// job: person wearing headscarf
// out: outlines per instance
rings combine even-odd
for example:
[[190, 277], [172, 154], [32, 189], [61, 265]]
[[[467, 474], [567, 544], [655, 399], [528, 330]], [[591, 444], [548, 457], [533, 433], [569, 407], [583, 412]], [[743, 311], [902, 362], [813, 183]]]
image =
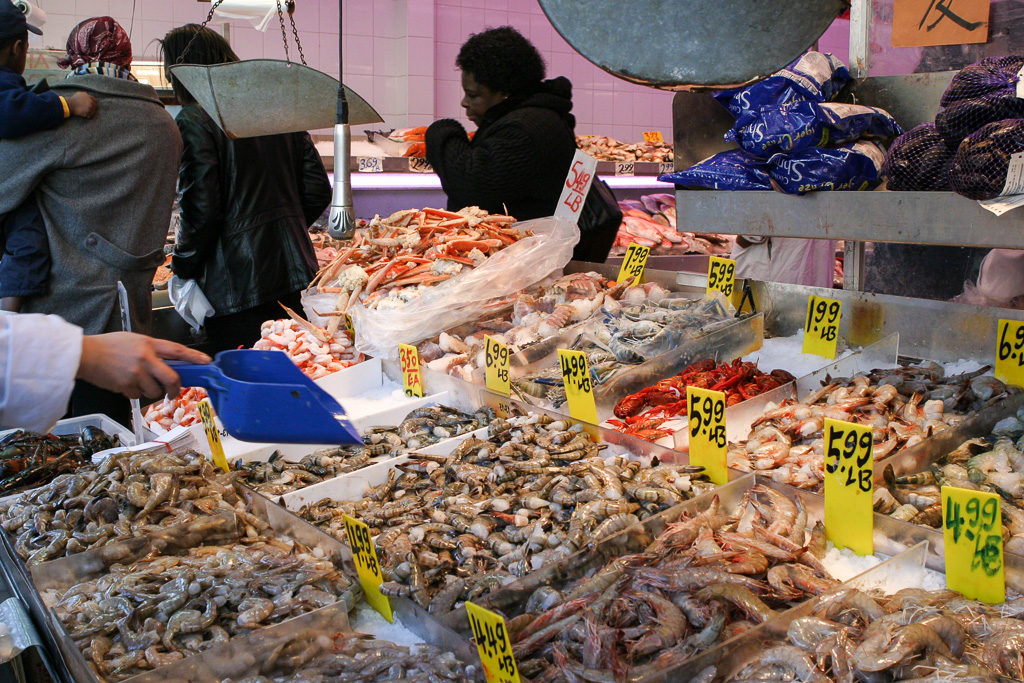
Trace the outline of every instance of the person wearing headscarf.
[[[161, 104], [154, 89], [131, 77], [131, 47], [124, 30], [111, 17], [97, 17], [80, 22], [70, 33], [64, 62], [72, 71], [52, 88], [60, 96], [83, 90], [97, 99], [97, 112], [92, 120], [73, 118], [56, 128], [23, 138], [0, 141], [0, 215], [19, 207], [34, 190], [46, 228], [53, 263], [49, 293], [26, 300], [23, 312], [57, 314], [89, 335], [122, 330], [117, 283], [122, 282], [127, 290], [132, 331], [146, 334], [150, 331], [152, 307], [151, 282], [157, 266], [162, 264], [181, 151], [181, 139], [173, 120]], [[69, 411], [73, 415], [101, 412], [127, 425], [130, 414], [128, 399], [80, 381], [72, 394]]]

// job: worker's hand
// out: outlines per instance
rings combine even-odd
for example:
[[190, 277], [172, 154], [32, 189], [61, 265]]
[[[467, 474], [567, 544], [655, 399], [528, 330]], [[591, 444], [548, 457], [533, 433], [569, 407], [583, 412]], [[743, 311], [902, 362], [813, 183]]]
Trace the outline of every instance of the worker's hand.
[[116, 332], [83, 337], [81, 358], [77, 377], [98, 386], [124, 395], [130, 398], [158, 398], [162, 395], [176, 396], [180, 389], [180, 380], [176, 372], [161, 359], [180, 360], [193, 363], [207, 363], [212, 360], [205, 354], [177, 343], [127, 332]]
[[76, 116], [88, 119], [95, 117], [97, 107], [97, 101], [93, 96], [83, 91], [79, 91], [67, 98], [68, 105], [72, 116]]

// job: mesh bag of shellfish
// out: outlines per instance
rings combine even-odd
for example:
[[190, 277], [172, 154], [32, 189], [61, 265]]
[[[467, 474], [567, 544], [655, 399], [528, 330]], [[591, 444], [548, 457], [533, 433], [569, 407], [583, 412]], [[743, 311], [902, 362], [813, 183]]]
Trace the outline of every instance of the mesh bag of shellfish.
[[1013, 118], [1024, 118], [1024, 84], [1021, 80], [1021, 72], [1024, 67], [1024, 56], [1006, 56], [986, 58], [963, 69], [955, 75], [940, 100], [943, 109], [937, 113], [935, 120], [936, 130], [949, 147], [954, 149], [969, 135], [988, 123]]
[[950, 171], [950, 182], [953, 190], [972, 199], [985, 200], [997, 197], [1024, 193], [1024, 119], [1010, 119], [987, 124], [966, 138], [959, 146]]
[[937, 191], [950, 189], [949, 172], [956, 150], [948, 148], [937, 132], [934, 123], [929, 122], [920, 125], [898, 137], [888, 150], [882, 169], [889, 190], [904, 191]]

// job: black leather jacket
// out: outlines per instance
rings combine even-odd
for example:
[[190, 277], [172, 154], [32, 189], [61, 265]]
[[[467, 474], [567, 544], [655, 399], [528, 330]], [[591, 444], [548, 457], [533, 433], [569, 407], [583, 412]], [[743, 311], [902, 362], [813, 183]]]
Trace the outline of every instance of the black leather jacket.
[[297, 133], [230, 140], [201, 108], [193, 104], [183, 107], [176, 119], [184, 144], [179, 180], [181, 220], [172, 261], [172, 269], [179, 278], [197, 280], [218, 316], [250, 309], [306, 287], [316, 270], [316, 257], [307, 230], [331, 202], [331, 189], [324, 166], [307, 133]]

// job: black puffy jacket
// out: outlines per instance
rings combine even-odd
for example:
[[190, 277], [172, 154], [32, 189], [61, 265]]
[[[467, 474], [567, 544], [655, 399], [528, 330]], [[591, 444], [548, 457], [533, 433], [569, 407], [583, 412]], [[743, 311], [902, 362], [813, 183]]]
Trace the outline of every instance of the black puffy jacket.
[[576, 148], [574, 130], [575, 120], [571, 113], [571, 84], [564, 76], [541, 82], [539, 90], [525, 97], [511, 97], [487, 110], [473, 140], [469, 140], [463, 125], [449, 118], [434, 122], [426, 131], [426, 157], [440, 178], [448, 199], [449, 211], [475, 205], [494, 213], [507, 213], [521, 220], [549, 216], [553, 214]]
[[331, 202], [331, 189], [325, 169], [307, 133], [296, 133], [230, 140], [201, 108], [193, 104], [183, 107], [176, 119], [184, 144], [179, 180], [181, 220], [172, 260], [172, 269], [179, 278], [197, 280], [218, 316], [246, 310], [306, 287], [317, 269], [315, 254], [307, 229]]

